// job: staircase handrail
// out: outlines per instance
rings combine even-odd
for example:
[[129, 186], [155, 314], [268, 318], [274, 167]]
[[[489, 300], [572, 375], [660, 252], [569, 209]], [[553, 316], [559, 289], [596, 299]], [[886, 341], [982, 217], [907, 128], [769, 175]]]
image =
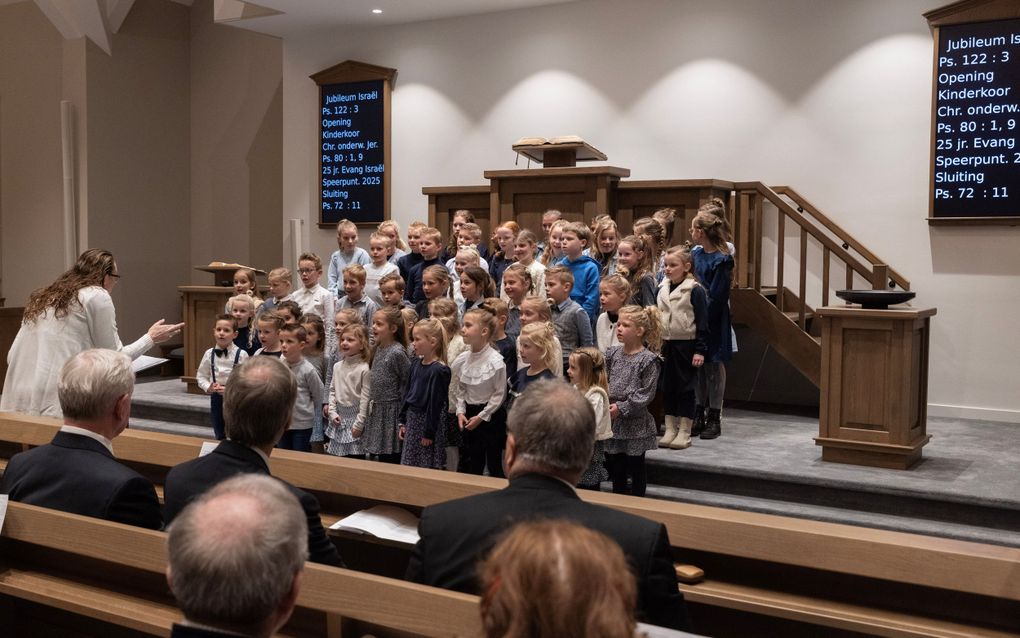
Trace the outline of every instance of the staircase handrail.
[[[737, 192], [750, 190], [754, 191], [771, 202], [784, 214], [795, 222], [806, 232], [817, 240], [835, 256], [868, 281], [874, 283], [875, 279], [876, 269], [868, 267], [834, 240], [818, 230], [817, 226], [790, 205], [775, 191], [761, 182], [739, 182], [734, 185]], [[875, 264], [881, 267], [883, 264]]]
[[[830, 232], [837, 237], [847, 246], [852, 248], [873, 265], [880, 264], [888, 264], [863, 245], [795, 190], [788, 186], [772, 186], [771, 190], [780, 195], [784, 195], [794, 201], [798, 207], [815, 219]], [[890, 266], [888, 270], [889, 279], [904, 290], [910, 290], [910, 281]]]

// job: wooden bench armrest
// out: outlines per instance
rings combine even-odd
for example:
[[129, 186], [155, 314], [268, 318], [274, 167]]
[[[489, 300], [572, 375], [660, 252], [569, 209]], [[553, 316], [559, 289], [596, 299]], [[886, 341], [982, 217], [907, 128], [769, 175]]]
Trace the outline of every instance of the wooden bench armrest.
[[680, 588], [688, 603], [708, 605], [814, 624], [843, 630], [897, 638], [915, 638], [922, 636], [937, 638], [1016, 638], [1016, 633], [966, 625], [945, 620], [829, 600], [821, 597], [807, 596], [729, 583], [706, 580], [696, 585], [681, 584]]
[[127, 628], [150, 635], [169, 637], [173, 623], [181, 620], [181, 613], [176, 607], [43, 573], [18, 569], [8, 569], [0, 574], [0, 594], [11, 596]]

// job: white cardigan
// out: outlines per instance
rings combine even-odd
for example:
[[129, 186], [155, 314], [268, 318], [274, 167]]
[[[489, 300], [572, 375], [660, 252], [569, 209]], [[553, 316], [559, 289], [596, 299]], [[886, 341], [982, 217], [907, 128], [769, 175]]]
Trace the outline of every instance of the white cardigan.
[[108, 292], [100, 286], [89, 286], [77, 292], [80, 305], [72, 305], [64, 317], [54, 318], [52, 309], [48, 309], [33, 322], [23, 322], [8, 355], [9, 366], [0, 403], [0, 410], [39, 416], [63, 417], [57, 396], [57, 387], [60, 370], [67, 361], [84, 350], [98, 348], [120, 351], [134, 359], [151, 349], [155, 343], [147, 334], [128, 346], [122, 345], [117, 330], [113, 301]]

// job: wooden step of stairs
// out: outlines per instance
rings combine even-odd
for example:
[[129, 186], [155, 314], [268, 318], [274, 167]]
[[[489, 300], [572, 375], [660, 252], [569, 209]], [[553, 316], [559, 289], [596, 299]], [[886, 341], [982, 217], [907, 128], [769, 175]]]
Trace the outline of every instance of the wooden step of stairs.
[[[761, 292], [748, 288], [734, 288], [731, 292], [731, 309], [734, 322], [746, 325], [759, 334], [782, 356], [801, 372], [814, 385], [819, 386], [821, 377], [821, 352], [820, 339], [799, 327], [799, 310], [779, 310], [773, 302], [779, 292], [774, 288], [762, 288]], [[813, 318], [814, 314], [811, 309], [806, 309], [805, 319]]]

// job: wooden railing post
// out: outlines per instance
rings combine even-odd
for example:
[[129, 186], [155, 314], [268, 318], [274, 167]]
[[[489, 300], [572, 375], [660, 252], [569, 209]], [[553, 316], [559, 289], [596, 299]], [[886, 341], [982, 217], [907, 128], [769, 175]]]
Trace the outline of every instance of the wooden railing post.
[[780, 311], [784, 311], [785, 302], [784, 297], [785, 241], [785, 220], [786, 216], [783, 210], [777, 210], [777, 237], [776, 241], [777, 251], [776, 278], [777, 279], [776, 286], [777, 290], [776, 303], [777, 307]]
[[885, 264], [875, 264], [873, 267], [872, 278], [871, 282], [874, 290], [884, 290], [888, 288], [889, 274], [889, 267]]

